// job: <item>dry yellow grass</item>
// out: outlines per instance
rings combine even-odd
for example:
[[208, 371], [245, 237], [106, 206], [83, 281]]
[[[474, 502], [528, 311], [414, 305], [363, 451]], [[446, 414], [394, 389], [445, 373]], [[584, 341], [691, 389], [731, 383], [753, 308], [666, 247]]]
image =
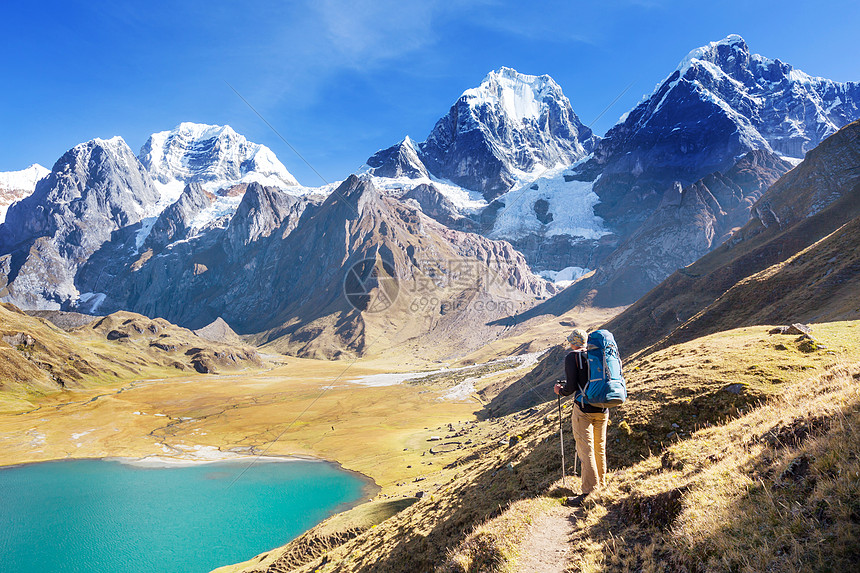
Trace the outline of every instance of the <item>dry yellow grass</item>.
[[570, 570], [585, 571], [628, 570], [655, 571], [852, 571], [860, 559], [860, 516], [859, 512], [860, 468], [856, 453], [860, 444], [860, 369], [838, 366], [824, 374], [799, 383], [761, 407], [725, 425], [704, 430], [668, 449], [662, 456], [653, 456], [614, 477], [609, 487], [589, 503], [571, 547], [578, 555]]
[[[589, 498], [584, 509], [570, 512], [579, 518], [569, 546], [572, 557], [567, 571], [787, 571], [854, 571], [860, 560], [860, 395], [860, 362], [850, 366], [837, 364], [820, 373], [785, 385], [780, 393], [771, 395], [764, 404], [728, 422], [701, 430], [613, 476], [607, 489]], [[512, 519], [523, 523], [546, 511], [539, 498], [521, 503], [479, 527], [455, 550], [452, 562], [464, 564], [459, 571], [477, 571], [473, 557], [476, 540], [484, 549], [502, 547]], [[508, 559], [487, 570], [515, 570], [516, 559]], [[505, 556], [511, 553], [497, 550], [490, 555]]]
[[251, 372], [228, 375], [198, 375], [141, 381], [91, 390], [69, 391], [46, 396], [32, 411], [0, 416], [0, 465], [72, 457], [172, 455], [194, 455], [195, 445], [248, 455], [310, 455], [338, 461], [348, 468], [369, 475], [384, 487], [398, 480], [410, 480], [424, 473], [428, 459], [422, 456], [426, 440], [442, 426], [472, 418], [478, 403], [472, 400], [439, 402], [446, 388], [427, 388], [420, 392], [407, 385], [368, 387], [348, 381], [354, 377], [393, 371], [392, 366], [368, 365], [289, 358], [288, 364], [267, 372]]
[[[749, 483], [720, 476], [721, 468], [738, 465], [728, 458], [709, 458], [760, 430], [739, 431], [756, 416], [782, 417], [786, 422], [806, 413], [806, 402], [794, 400], [790, 392], [801, 392], [807, 381], [849, 360], [860, 360], [860, 342], [854, 333], [858, 323], [816, 324], [814, 334], [831, 347], [804, 353], [792, 336], [767, 335], [767, 327], [748, 328], [712, 336], [635, 359], [627, 365], [634, 396], [621, 421], [616, 412], [610, 430], [611, 468], [626, 468], [614, 475], [609, 489], [580, 512], [571, 541], [570, 570], [627, 570], [647, 566], [649, 570], [698, 569], [691, 556], [708, 554], [691, 532], [712, 532], [714, 523], [691, 524], [689, 548], [684, 550], [680, 537], [667, 537], [686, 518], [685, 507], [702, 507], [706, 517], [716, 505], [699, 500], [688, 505], [686, 496], [697, 495], [704, 499], [722, 495], [715, 484]], [[464, 449], [458, 461], [423, 475], [429, 479], [408, 489], [426, 492], [418, 502], [378, 525], [318, 557], [293, 566], [249, 567], [244, 571], [380, 571], [514, 571], [523, 552], [522, 533], [565, 493], [557, 488], [560, 466], [554, 401], [542, 407], [474, 424], [473, 436], [482, 438]], [[658, 425], [669, 416], [691, 416], [697, 412], [709, 425], [697, 430], [692, 424], [671, 438], [642, 441], [643, 449], [621, 446], [630, 431], [637, 431], [640, 417]], [[746, 509], [738, 498], [726, 495], [720, 502], [730, 516], [734, 510]], [[726, 399], [706, 409], [700, 400], [721, 391]], [[724, 390], [726, 385], [744, 382], [745, 389], [738, 395]], [[519, 436], [517, 445], [503, 447], [498, 440]], [[302, 536], [289, 545], [294, 550], [308, 540]], [[686, 447], [696, 455], [688, 461], [682, 455]], [[567, 433], [566, 451], [573, 451]], [[752, 450], [740, 448], [745, 457]], [[569, 408], [563, 413], [568, 424]]]

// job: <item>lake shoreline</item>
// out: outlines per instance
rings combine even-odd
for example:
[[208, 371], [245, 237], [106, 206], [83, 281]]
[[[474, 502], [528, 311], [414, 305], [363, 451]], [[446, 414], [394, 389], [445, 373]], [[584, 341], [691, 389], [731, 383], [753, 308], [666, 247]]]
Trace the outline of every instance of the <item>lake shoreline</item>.
[[0, 471], [8, 469], [38, 464], [53, 463], [67, 461], [112, 461], [133, 466], [147, 468], [174, 468], [221, 464], [234, 464], [242, 462], [250, 462], [248, 467], [258, 464], [268, 463], [312, 462], [329, 464], [344, 472], [355, 476], [364, 483], [362, 498], [350, 507], [363, 503], [377, 494], [382, 489], [372, 477], [357, 471], [344, 467], [340, 462], [316, 456], [302, 455], [262, 455], [258, 456], [219, 451], [223, 457], [214, 457], [203, 459], [192, 456], [170, 456], [162, 454], [147, 454], [139, 457], [131, 456], [94, 456], [55, 458], [40, 460], [6, 463], [0, 465]]
[[159, 468], [163, 469], [222, 464], [236, 464], [249, 461], [248, 467], [265, 463], [314, 462], [332, 465], [341, 471], [354, 476], [363, 483], [361, 497], [353, 502], [341, 503], [330, 512], [329, 517], [373, 500], [382, 489], [372, 477], [357, 471], [344, 467], [340, 462], [319, 457], [306, 455], [261, 455], [257, 456], [218, 451], [224, 456], [217, 459], [203, 459], [187, 456], [167, 456], [163, 454], [149, 454], [139, 457], [121, 456], [71, 457], [21, 462], [0, 465], [0, 471], [29, 465], [84, 460], [113, 461], [127, 465], [145, 468]]

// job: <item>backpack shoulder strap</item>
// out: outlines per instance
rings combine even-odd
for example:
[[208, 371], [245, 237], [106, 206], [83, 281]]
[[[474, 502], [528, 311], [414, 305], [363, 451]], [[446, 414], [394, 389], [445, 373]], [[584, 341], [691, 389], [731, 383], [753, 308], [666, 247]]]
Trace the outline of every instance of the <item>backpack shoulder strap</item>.
[[[586, 352], [576, 351], [578, 371], [577, 373], [578, 377], [577, 383], [578, 391], [574, 401], [578, 400], [581, 405], [585, 406], [585, 400], [584, 396], [585, 388], [588, 384], [588, 375], [583, 376], [583, 372], [587, 372], [588, 365], [587, 354]], [[579, 381], [580, 383], [584, 377], [585, 381], [585, 386], [579, 386]], [[586, 357], [582, 358], [584, 354]]]

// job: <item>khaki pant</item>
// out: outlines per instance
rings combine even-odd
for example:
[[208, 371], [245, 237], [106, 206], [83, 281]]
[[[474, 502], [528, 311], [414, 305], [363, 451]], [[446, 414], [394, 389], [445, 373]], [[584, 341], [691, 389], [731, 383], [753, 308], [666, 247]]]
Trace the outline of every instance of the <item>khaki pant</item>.
[[606, 462], [606, 453], [605, 448], [608, 419], [608, 413], [584, 413], [575, 403], [573, 407], [572, 420], [573, 432], [576, 444], [576, 451], [581, 462], [582, 494], [589, 494], [596, 488], [605, 486]]

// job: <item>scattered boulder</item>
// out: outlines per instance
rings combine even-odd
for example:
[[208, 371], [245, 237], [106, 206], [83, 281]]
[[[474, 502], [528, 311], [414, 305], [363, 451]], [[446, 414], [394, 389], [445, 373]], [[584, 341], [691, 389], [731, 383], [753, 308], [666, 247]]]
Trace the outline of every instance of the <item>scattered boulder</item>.
[[5, 334], [2, 336], [2, 340], [11, 346], [15, 347], [22, 346], [34, 346], [35, 341], [30, 334], [22, 332], [18, 332], [13, 334]]
[[770, 329], [769, 334], [798, 335], [805, 335], [811, 337], [812, 330], [809, 324], [795, 323], [787, 326], [781, 326]]
[[724, 390], [730, 393], [738, 395], [742, 393], [745, 389], [747, 385], [740, 383], [735, 383], [725, 387]]

